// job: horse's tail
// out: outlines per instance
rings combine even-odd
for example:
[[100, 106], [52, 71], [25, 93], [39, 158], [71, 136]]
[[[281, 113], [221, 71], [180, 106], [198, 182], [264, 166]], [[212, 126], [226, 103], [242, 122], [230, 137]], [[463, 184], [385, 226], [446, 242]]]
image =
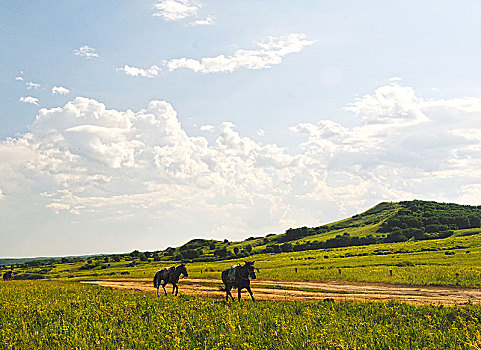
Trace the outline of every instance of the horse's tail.
[[226, 288], [220, 288], [220, 291], [226, 291]]
[[160, 275], [160, 271], [157, 271], [154, 277], [153, 282], [154, 287], [157, 288], [160, 286], [160, 280], [161, 282]]

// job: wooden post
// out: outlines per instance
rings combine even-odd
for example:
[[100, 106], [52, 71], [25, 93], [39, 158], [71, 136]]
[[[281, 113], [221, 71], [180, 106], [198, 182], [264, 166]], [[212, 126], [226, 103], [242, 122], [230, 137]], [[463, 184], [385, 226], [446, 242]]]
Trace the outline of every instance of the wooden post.
[[391, 278], [393, 274], [393, 271], [391, 270], [389, 270], [390, 274]]
[[341, 276], [341, 268], [338, 268], [338, 271]]
[[295, 271], [296, 274], [298, 270], [296, 266]]

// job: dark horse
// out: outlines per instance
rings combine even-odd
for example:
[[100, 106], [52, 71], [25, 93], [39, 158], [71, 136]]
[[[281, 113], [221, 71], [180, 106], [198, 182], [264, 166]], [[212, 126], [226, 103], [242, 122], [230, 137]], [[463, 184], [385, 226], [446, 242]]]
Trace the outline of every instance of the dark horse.
[[182, 264], [176, 267], [174, 266], [157, 271], [154, 277], [153, 283], [155, 288], [157, 288], [157, 296], [159, 296], [159, 288], [161, 285], [164, 290], [166, 296], [167, 292], [164, 286], [169, 283], [173, 285], [173, 289], [172, 294], [178, 295], [178, 288], [177, 284], [179, 280], [180, 274], [182, 274], [186, 277], [188, 277], [188, 273], [184, 264]]
[[3, 280], [5, 281], [12, 280], [14, 277], [13, 271], [8, 271], [3, 274]]
[[[238, 300], [241, 301], [241, 291], [245, 288], [249, 293], [253, 301], [255, 301], [253, 294], [250, 287], [250, 282], [249, 278], [256, 279], [255, 269], [254, 266], [254, 262], [245, 262], [245, 264], [241, 266], [232, 267], [223, 271], [221, 277], [225, 287], [220, 290], [226, 291], [226, 300], [228, 301], [229, 295], [234, 302], [234, 299], [231, 293], [231, 288], [237, 288], [238, 292]], [[230, 269], [234, 269], [233, 271]]]

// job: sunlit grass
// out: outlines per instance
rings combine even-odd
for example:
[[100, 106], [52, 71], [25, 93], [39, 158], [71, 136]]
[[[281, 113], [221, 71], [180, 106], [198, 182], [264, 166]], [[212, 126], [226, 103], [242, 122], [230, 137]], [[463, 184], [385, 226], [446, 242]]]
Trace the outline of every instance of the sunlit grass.
[[356, 348], [375, 349], [383, 348], [402, 349], [427, 348], [434, 349], [479, 348], [481, 344], [479, 323], [481, 319], [481, 307], [472, 305], [462, 307], [416, 306], [393, 302], [385, 303], [354, 303], [248, 302], [227, 304], [219, 300], [191, 297], [157, 297], [153, 294], [137, 292], [114, 290], [93, 286], [49, 281], [33, 282], [12, 281], [0, 283], [0, 337], [4, 349], [161, 349], [165, 348], [182, 349], [320, 349], [352, 349]]

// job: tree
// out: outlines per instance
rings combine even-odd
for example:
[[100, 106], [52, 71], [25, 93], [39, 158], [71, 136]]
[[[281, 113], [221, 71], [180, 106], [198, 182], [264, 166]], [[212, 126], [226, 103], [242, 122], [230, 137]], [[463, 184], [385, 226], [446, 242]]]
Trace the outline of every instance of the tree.
[[170, 247], [166, 248], [164, 255], [165, 254], [167, 256], [172, 256], [174, 254], [175, 250], [175, 248]]
[[299, 238], [304, 237], [308, 235], [308, 228], [306, 227], [300, 227], [302, 228], [291, 229], [293, 228], [288, 229], [285, 234], [286, 234], [286, 238], [289, 240], [294, 240]]
[[481, 220], [479, 216], [477, 216], [471, 215], [469, 218], [470, 227], [473, 228], [479, 228], [481, 225]]
[[249, 243], [245, 248], [245, 250], [249, 253], [253, 252], [252, 251], [252, 247]]
[[214, 256], [222, 258], [227, 256], [227, 251], [226, 247], [222, 247], [224, 248], [216, 249], [214, 252]]
[[291, 252], [293, 251], [293, 247], [291, 243], [285, 243], [281, 245], [280, 248], [282, 251], [283, 252]]
[[469, 228], [470, 224], [468, 218], [465, 216], [459, 216], [454, 219], [454, 222], [459, 229], [462, 229]]
[[234, 253], [236, 256], [239, 252], [239, 248], [238, 247], [234, 247]]
[[191, 259], [198, 258], [199, 256], [199, 251], [194, 249], [189, 249], [182, 251], [180, 254], [182, 258], [181, 260], [186, 259]]

